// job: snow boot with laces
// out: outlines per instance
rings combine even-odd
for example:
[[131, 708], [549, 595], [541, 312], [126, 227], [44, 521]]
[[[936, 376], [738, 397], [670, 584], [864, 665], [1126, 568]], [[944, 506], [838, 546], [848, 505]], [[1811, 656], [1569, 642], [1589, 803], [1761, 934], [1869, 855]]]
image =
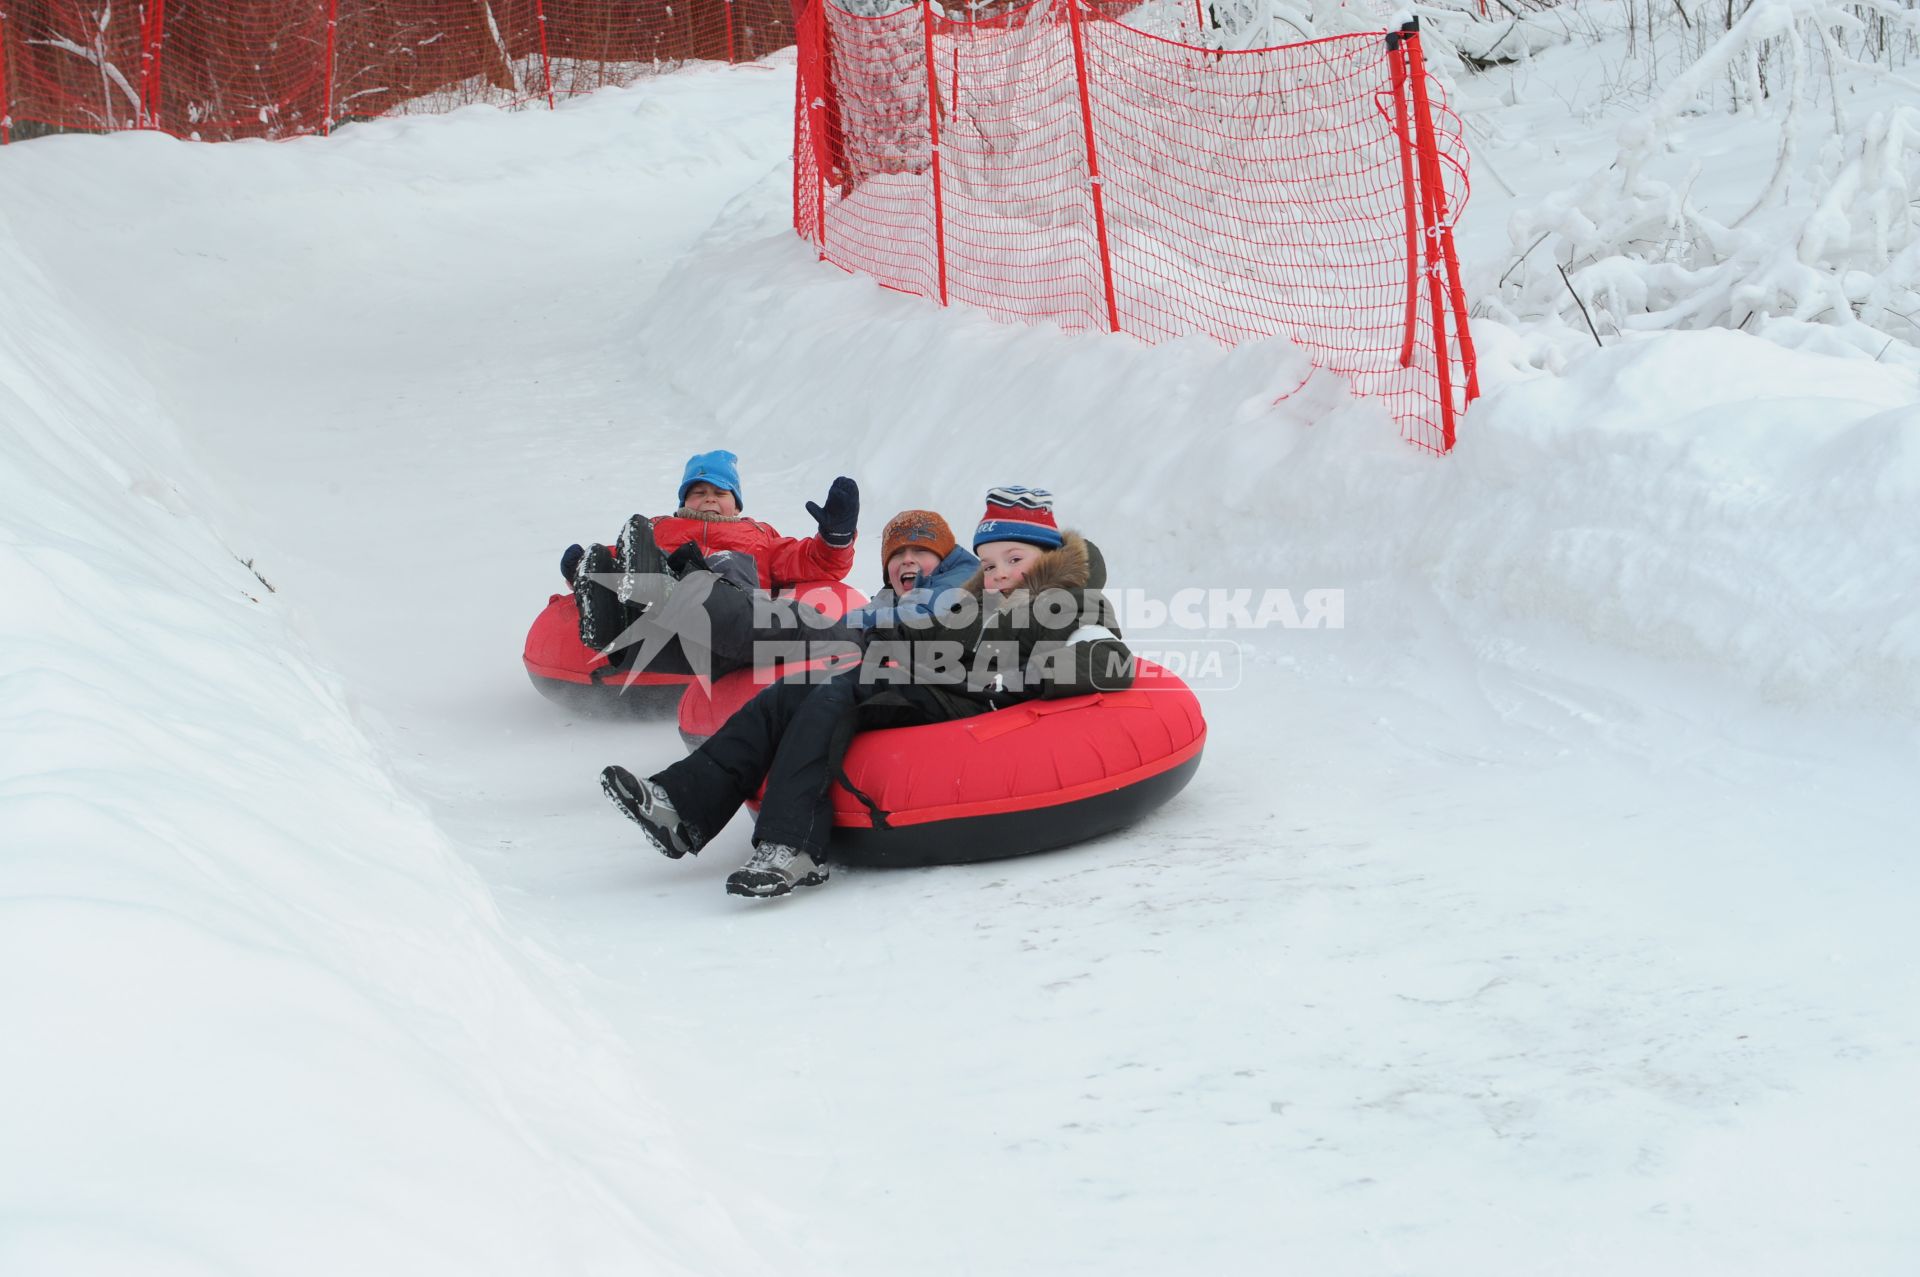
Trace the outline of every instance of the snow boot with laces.
[[769, 897], [787, 894], [797, 887], [819, 885], [828, 880], [828, 870], [805, 851], [784, 844], [758, 844], [750, 860], [726, 880], [727, 893], [753, 897]]
[[664, 787], [652, 779], [642, 780], [618, 765], [605, 768], [601, 774], [601, 785], [608, 798], [630, 819], [640, 826], [647, 839], [667, 857], [677, 859], [689, 854], [697, 854], [705, 840], [701, 832], [680, 817]]

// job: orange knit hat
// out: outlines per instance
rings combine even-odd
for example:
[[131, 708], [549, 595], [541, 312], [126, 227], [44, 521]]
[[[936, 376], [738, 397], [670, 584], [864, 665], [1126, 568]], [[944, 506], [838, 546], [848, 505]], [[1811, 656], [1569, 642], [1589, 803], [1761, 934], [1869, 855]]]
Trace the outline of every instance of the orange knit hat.
[[956, 540], [946, 521], [936, 512], [924, 510], [907, 510], [897, 514], [886, 524], [882, 538], [882, 571], [897, 550], [911, 546], [926, 548], [943, 560], [956, 548]]

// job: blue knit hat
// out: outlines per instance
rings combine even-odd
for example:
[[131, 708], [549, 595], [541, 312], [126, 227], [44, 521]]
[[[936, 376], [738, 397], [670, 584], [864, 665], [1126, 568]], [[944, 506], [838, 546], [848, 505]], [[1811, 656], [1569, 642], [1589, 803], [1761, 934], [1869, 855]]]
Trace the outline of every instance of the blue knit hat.
[[985, 514], [977, 526], [973, 540], [975, 551], [983, 544], [999, 541], [1017, 541], [1048, 549], [1062, 547], [1063, 539], [1054, 519], [1052, 494], [1047, 490], [1018, 486], [993, 488], [988, 494]]
[[737, 458], [733, 452], [724, 449], [693, 455], [686, 464], [678, 494], [678, 502], [684, 507], [688, 492], [694, 484], [704, 482], [731, 492], [739, 509], [745, 509], [741, 494]]

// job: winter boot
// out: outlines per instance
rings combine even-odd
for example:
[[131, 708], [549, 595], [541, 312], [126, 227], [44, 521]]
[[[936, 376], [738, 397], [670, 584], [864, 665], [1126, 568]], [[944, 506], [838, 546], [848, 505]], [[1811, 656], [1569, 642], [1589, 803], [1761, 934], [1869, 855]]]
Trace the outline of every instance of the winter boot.
[[689, 854], [697, 854], [705, 840], [698, 830], [681, 819], [664, 788], [654, 780], [640, 780], [618, 765], [605, 768], [601, 774], [601, 788], [622, 812], [640, 826], [646, 837], [667, 857], [677, 859]]
[[796, 887], [819, 885], [828, 880], [828, 870], [805, 851], [781, 844], [759, 844], [747, 864], [729, 876], [726, 885], [727, 893], [755, 897], [769, 897], [787, 894]]
[[667, 560], [658, 547], [650, 521], [645, 516], [634, 514], [618, 537], [618, 551], [622, 575], [617, 590], [620, 601], [641, 613], [665, 601], [673, 579], [668, 570]]
[[616, 592], [604, 582], [613, 577], [615, 569], [612, 553], [604, 545], [594, 544], [585, 551], [574, 578], [574, 589], [578, 612], [580, 639], [584, 645], [596, 651], [605, 651], [615, 643], [631, 621]]

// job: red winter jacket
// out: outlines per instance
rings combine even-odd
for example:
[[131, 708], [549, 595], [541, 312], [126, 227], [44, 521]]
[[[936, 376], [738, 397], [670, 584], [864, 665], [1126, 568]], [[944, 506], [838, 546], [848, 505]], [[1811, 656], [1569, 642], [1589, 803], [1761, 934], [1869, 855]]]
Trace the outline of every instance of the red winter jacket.
[[674, 514], [651, 519], [656, 542], [663, 554], [669, 554], [691, 540], [705, 554], [721, 550], [743, 551], [755, 558], [761, 588], [772, 590], [808, 581], [844, 579], [854, 563], [854, 547], [834, 548], [817, 537], [795, 538], [783, 537], [771, 526], [742, 516], [710, 517]]

